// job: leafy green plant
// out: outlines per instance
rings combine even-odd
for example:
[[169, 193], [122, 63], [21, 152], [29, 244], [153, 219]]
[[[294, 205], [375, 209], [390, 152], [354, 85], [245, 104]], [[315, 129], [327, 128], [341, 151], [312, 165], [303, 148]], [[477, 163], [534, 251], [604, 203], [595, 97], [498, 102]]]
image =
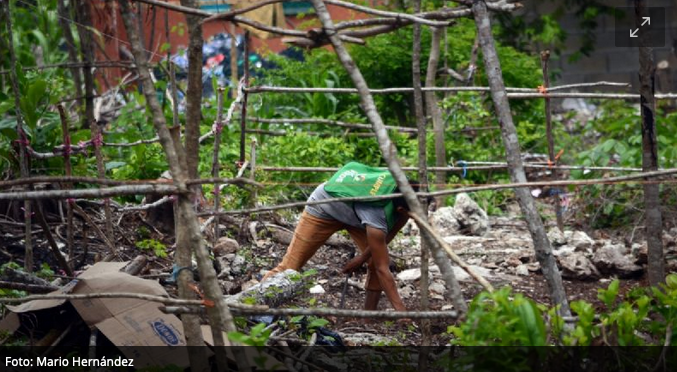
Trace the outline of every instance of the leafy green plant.
[[238, 331], [228, 333], [228, 338], [233, 341], [238, 342], [244, 345], [259, 347], [264, 347], [266, 344], [272, 332], [271, 328], [266, 329], [266, 325], [263, 323], [259, 323], [254, 326], [250, 328], [249, 334], [245, 334]]
[[135, 246], [140, 249], [152, 251], [157, 257], [161, 258], [165, 258], [168, 256], [166, 248], [166, 245], [159, 241], [155, 239], [146, 239], [135, 242]]
[[521, 294], [513, 294], [511, 288], [505, 287], [492, 293], [482, 292], [471, 303], [467, 316], [467, 320], [457, 326], [450, 326], [447, 331], [456, 337], [450, 342], [455, 345], [470, 346], [486, 346], [490, 345], [503, 346], [546, 346], [548, 336], [546, 330], [541, 311], [535, 302], [525, 297]]

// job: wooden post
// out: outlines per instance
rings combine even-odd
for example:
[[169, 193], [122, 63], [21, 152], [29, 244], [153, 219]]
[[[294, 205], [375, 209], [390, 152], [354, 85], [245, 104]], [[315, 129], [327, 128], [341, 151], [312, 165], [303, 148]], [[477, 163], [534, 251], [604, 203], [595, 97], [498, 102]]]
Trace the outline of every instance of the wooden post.
[[[551, 99], [546, 95], [548, 94], [547, 90], [550, 86], [549, 69], [549, 65], [550, 51], [545, 51], [541, 52], [541, 61], [543, 77], [543, 91], [546, 96], [545, 101], [546, 136], [548, 144], [548, 153], [551, 166], [551, 179], [556, 180], [558, 172], [556, 166], [554, 143], [552, 125], [552, 120]], [[560, 195], [558, 192], [555, 196], [555, 208], [557, 224], [560, 231], [564, 232], [564, 225], [561, 205], [560, 204]]]
[[[202, 118], [202, 98], [203, 86], [202, 82], [203, 54], [203, 32], [200, 17], [187, 14], [186, 18], [189, 33], [188, 56], [188, 79], [185, 100], [186, 104], [184, 137], [183, 139], [188, 176], [191, 180], [199, 177], [198, 167], [199, 163], [199, 149], [200, 125]], [[195, 185], [191, 187], [194, 194], [194, 201], [196, 202], [202, 197], [202, 189], [200, 185]], [[199, 1], [195, 0], [181, 0], [182, 5], [192, 8], [199, 8]]]
[[[640, 30], [640, 42], [639, 55], [640, 69], [639, 73], [640, 85], [642, 128], [642, 167], [644, 172], [656, 171], [658, 167], [658, 146], [655, 119], [656, 109], [655, 96], [655, 64], [653, 56], [653, 48], [649, 47], [649, 35], [642, 26], [643, 18], [649, 16], [645, 0], [634, 0], [636, 25]], [[646, 236], [648, 248], [648, 275], [650, 285], [655, 286], [664, 282], [665, 276], [664, 259], [662, 237], [662, 218], [660, 196], [660, 185], [648, 183], [643, 186], [644, 192]]]
[[[435, 92], [429, 91], [425, 93], [427, 113], [431, 118], [433, 125], [435, 156], [435, 163], [437, 167], [445, 167], [447, 164], [446, 158], [445, 137], [445, 124], [438, 106], [438, 101]], [[431, 48], [428, 63], [425, 84], [428, 88], [435, 86], [437, 68], [439, 59], [440, 49], [440, 42], [446, 28], [431, 28], [432, 34]], [[435, 171], [436, 189], [440, 190], [445, 188], [447, 172], [443, 170]], [[436, 204], [438, 208], [442, 206], [445, 198], [438, 198]]]
[[[349, 75], [359, 94], [362, 109], [372, 125], [381, 151], [390, 171], [394, 177], [399, 188], [412, 212], [420, 216], [425, 216], [424, 211], [413, 189], [409, 183], [402, 169], [395, 146], [390, 139], [382, 119], [376, 108], [372, 95], [364, 78], [338, 35], [332, 19], [323, 1], [319, 0], [312, 0], [313, 5], [325, 31], [340, 61]], [[457, 310], [462, 313], [467, 312], [467, 305], [464, 300], [459, 284], [455, 277], [450, 262], [439, 245], [428, 232], [422, 230], [422, 238], [427, 240], [432, 249], [433, 256], [446, 282], [449, 296]]]
[[[521, 158], [519, 141], [513, 120], [504, 83], [499, 59], [496, 50], [491, 28], [491, 23], [485, 0], [478, 0], [473, 2], [472, 9], [477, 29], [480, 46], [482, 50], [485, 69], [491, 89], [491, 93], [498, 120], [501, 126], [501, 131], [506, 152], [506, 157], [509, 167], [510, 178], [513, 183], [522, 183], [527, 181]], [[570, 311], [560, 272], [557, 266], [544, 226], [528, 188], [515, 188], [515, 192], [519, 205], [525, 217], [533, 241], [536, 257], [540, 264], [544, 276], [548, 285], [553, 303], [560, 306], [559, 314], [563, 316], [570, 316]]]
[[245, 148], [246, 126], [246, 118], [248, 98], [248, 93], [246, 89], [249, 85], [249, 31], [245, 31], [244, 36], [243, 42], [244, 46], [244, 72], [243, 81], [244, 89], [242, 89], [243, 96], [241, 110], [241, 122], [240, 145], [240, 151], [239, 166], [243, 165], [245, 161]]
[[[27, 151], [28, 139], [26, 134], [23, 129], [23, 117], [20, 106], [20, 91], [16, 69], [10, 67], [10, 82], [14, 96], [16, 123], [17, 121], [16, 131], [17, 131], [19, 146], [19, 165], [21, 178], [30, 178], [29, 155]], [[31, 201], [25, 199], [24, 204], [25, 242], [25, 247], [24, 268], [26, 272], [33, 272], [32, 225]], [[6, 21], [6, 26], [8, 34], [8, 46], [10, 58], [10, 64], [12, 67], [17, 65], [16, 55], [14, 49], [11, 14], [9, 0], [2, 0], [2, 5]], [[28, 186], [29, 191], [33, 186]]]
[[76, 3], [77, 7], [75, 11], [77, 23], [77, 28], [80, 40], [80, 47], [84, 62], [82, 69], [84, 78], [85, 92], [84, 90], [85, 104], [85, 116], [82, 127], [87, 128], [94, 123], [95, 119], [94, 114], [94, 104], [93, 97], [95, 93], [94, 77], [92, 71], [92, 65], [94, 61], [94, 47], [91, 33], [92, 25], [91, 18], [90, 3], [86, 1]]
[[[420, 69], [421, 49], [421, 25], [416, 22], [413, 26], [412, 67], [412, 78], [414, 111], [416, 126], [418, 130], [418, 173], [419, 191], [423, 192], [427, 192], [427, 136], [426, 121], [423, 106], [423, 96], [421, 88], [421, 73]], [[421, 269], [420, 287], [421, 295], [420, 301], [421, 311], [427, 311], [429, 307], [429, 250], [427, 242], [422, 239], [420, 247]], [[421, 320], [422, 338], [422, 346], [429, 346], [431, 341], [430, 324], [428, 320]], [[422, 352], [419, 356], [419, 367], [423, 370], [427, 369], [427, 352]], [[421, 6], [421, 0], [414, 0], [414, 13], [419, 13]], [[423, 210], [426, 221], [428, 216], [427, 202], [420, 202]]]
[[[99, 179], [106, 179], [106, 173], [102, 151], [103, 139], [103, 128], [97, 123], [93, 123], [90, 127], [93, 146], [96, 159], [97, 171], [97, 175]], [[109, 198], [105, 198], [103, 206], [106, 221], [105, 226], [105, 232], [108, 239], [115, 243], [115, 239], [113, 227], [112, 215]]]
[[[67, 48], [70, 63], [79, 63], [79, 54], [77, 50], [74, 37], [68, 19], [72, 18], [68, 7], [66, 7], [65, 0], [58, 0], [57, 7], [59, 22], [65, 42], [66, 50]], [[71, 67], [71, 72], [75, 89], [76, 104], [78, 117], [81, 121], [83, 112], [84, 112], [81, 97], [83, 98], [81, 69], [78, 67]], [[73, 6], [74, 2], [69, 2], [69, 6]]]
[[[57, 107], [60, 117], [62, 130], [63, 143], [64, 147], [63, 153], [64, 161], [65, 175], [69, 177], [72, 176], [72, 169], [70, 157], [71, 147], [71, 140], [69, 132], [69, 126], [67, 117], [63, 105], [59, 104]], [[67, 246], [69, 258], [74, 258], [73, 218], [72, 199], [67, 199], [66, 205], [67, 211]], [[64, 187], [66, 189], [71, 189], [73, 184], [65, 182]]]
[[[218, 92], [218, 99], [217, 114], [214, 131], [214, 143], [212, 165], [212, 177], [218, 178], [220, 170], [219, 154], [223, 125], [224, 89], [220, 88]], [[213, 191], [214, 201], [213, 209], [217, 213], [220, 211], [220, 196], [219, 183], [215, 182]], [[212, 242], [212, 247], [216, 246], [216, 243], [220, 236], [219, 218], [218, 213], [214, 217], [213, 227], [214, 226]]]
[[[250, 175], [249, 179], [255, 182], [256, 160], [256, 154], [257, 140], [254, 135], [251, 142], [250, 163]], [[254, 187], [252, 190], [250, 206], [254, 208], [257, 207], [257, 200], [258, 188]]]
[[236, 35], [236, 26], [234, 22], [230, 22], [230, 34], [231, 38], [230, 49], [230, 58], [231, 80], [231, 95], [232, 99], [236, 99], [238, 94], [239, 94], [238, 89], [239, 76], [238, 75], [238, 56]]
[[[217, 354], [217, 362], [219, 370], [226, 370], [228, 365], [224, 364], [225, 357], [223, 347], [233, 345], [223, 333], [237, 331], [232, 314], [226, 304], [211, 261], [201, 235], [196, 213], [187, 186], [188, 174], [186, 168], [179, 159], [178, 152], [184, 152], [183, 147], [172, 138], [159, 102], [155, 93], [155, 88], [152, 82], [149, 70], [148, 62], [135, 25], [135, 14], [131, 11], [130, 0], [119, 0], [125, 26], [132, 48], [137, 69], [149, 109], [152, 114], [152, 121], [166, 156], [174, 184], [179, 192], [177, 205], [178, 215], [177, 243], [182, 247], [182, 251], [187, 252], [188, 264], [180, 267], [190, 267], [190, 248], [194, 252], [206, 300], [211, 301], [214, 305], [207, 309]], [[239, 370], [250, 371], [249, 364], [241, 350], [233, 350]], [[190, 330], [191, 334], [201, 335], [201, 331], [193, 326]], [[180, 296], [188, 296], [190, 293], [180, 292]], [[190, 270], [179, 270], [187, 274]]]

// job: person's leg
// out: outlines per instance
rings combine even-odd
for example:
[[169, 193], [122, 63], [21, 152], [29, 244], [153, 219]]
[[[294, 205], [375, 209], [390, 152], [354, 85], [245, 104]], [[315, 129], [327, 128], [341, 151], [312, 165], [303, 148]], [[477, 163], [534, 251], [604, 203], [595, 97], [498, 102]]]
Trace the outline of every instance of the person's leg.
[[266, 273], [263, 279], [264, 280], [273, 275], [287, 269], [291, 269], [299, 271], [333, 233], [342, 228], [343, 224], [337, 221], [324, 219], [316, 217], [304, 211], [296, 228], [291, 242], [282, 260], [277, 267]]
[[[367, 263], [368, 270], [366, 283], [365, 286], [366, 291], [365, 306], [365, 310], [376, 310], [381, 297], [382, 289], [380, 282], [376, 273], [375, 268], [371, 259], [369, 259]], [[366, 231], [352, 227], [348, 227], [347, 231], [362, 253], [368, 248]]]

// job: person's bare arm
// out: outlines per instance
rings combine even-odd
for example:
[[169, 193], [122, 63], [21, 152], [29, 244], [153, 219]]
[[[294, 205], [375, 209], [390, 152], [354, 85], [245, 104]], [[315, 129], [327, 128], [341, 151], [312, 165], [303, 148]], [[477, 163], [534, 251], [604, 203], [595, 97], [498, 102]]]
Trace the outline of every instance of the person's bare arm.
[[[344, 267], [341, 271], [345, 274], [351, 273], [356, 270], [360, 267], [371, 258], [371, 246], [368, 246], [366, 250], [359, 255], [350, 260]], [[393, 227], [386, 237], [386, 244], [390, 243], [401, 229], [405, 226], [409, 218], [406, 211], [405, 212], [401, 207], [398, 211], [398, 219]]]
[[371, 251], [371, 255], [377, 276], [382, 288], [393, 307], [396, 311], [407, 311], [397, 290], [395, 279], [389, 268], [390, 261], [387, 249], [386, 240], [386, 235], [383, 231], [367, 226], [367, 240]]

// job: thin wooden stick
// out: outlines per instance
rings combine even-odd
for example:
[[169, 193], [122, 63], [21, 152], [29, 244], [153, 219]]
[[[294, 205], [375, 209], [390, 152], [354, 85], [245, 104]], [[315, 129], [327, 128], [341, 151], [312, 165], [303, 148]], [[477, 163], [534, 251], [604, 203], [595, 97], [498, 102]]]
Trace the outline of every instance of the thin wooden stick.
[[417, 215], [413, 213], [409, 213], [410, 217], [415, 220], [419, 227], [428, 231], [443, 248], [452, 261], [464, 270], [488, 291], [493, 293], [494, 289], [493, 287], [488, 281], [471, 269], [469, 265], [462, 260], [452, 249], [434, 228], [433, 228], [425, 221]]
[[[454, 319], [458, 317], [458, 312], [454, 311], [382, 311], [360, 310], [353, 310], [326, 308], [303, 308], [287, 309], [258, 307], [258, 308], [242, 306], [230, 309], [234, 314], [242, 316], [247, 315], [264, 315], [287, 316], [296, 316], [300, 315], [311, 316], [319, 316], [324, 317], [328, 316], [341, 317], [385, 319]], [[203, 308], [187, 307], [170, 307], [168, 306], [160, 309], [166, 313], [176, 314], [191, 313], [204, 313]]]
[[355, 10], [364, 13], [384, 17], [389, 17], [397, 19], [406, 19], [418, 24], [422, 24], [430, 26], [439, 27], [448, 26], [450, 22], [445, 22], [433, 21], [406, 13], [402, 13], [378, 10], [368, 7], [346, 2], [338, 0], [324, 0], [325, 3], [348, 9]]
[[[649, 182], [667, 182], [666, 180], [650, 181], [644, 181], [640, 180], [646, 178], [646, 179], [677, 174], [677, 169], [671, 169], [660, 171], [643, 173], [634, 175], [599, 179], [581, 180], [543, 181], [518, 183], [496, 184], [467, 187], [424, 193], [417, 193], [417, 197], [432, 197], [491, 190], [498, 190], [525, 187], [564, 186], [584, 186], [605, 184], [609, 185], [614, 184], [618, 184], [631, 182], [639, 184]], [[369, 201], [393, 199], [404, 196], [400, 193], [387, 195], [363, 197], [337, 198], [300, 202], [289, 203], [280, 205], [238, 210], [226, 211], [220, 213], [224, 215], [258, 213], [268, 211], [300, 207], [308, 205], [314, 205], [338, 202], [364, 202]], [[199, 213], [198, 216], [202, 217], [211, 215], [211, 213]]]
[[246, 117], [248, 100], [248, 94], [246, 89], [249, 85], [249, 37], [249, 31], [245, 31], [243, 40], [244, 56], [244, 66], [242, 86], [242, 98], [241, 113], [240, 152], [239, 165], [243, 164], [245, 160]]
[[[92, 136], [92, 142], [94, 145], [94, 149], [96, 160], [98, 178], [105, 180], [106, 178], [106, 171], [104, 163], [104, 160], [101, 148], [102, 130], [101, 126], [97, 123], [92, 123], [91, 128]], [[113, 220], [110, 203], [110, 199], [106, 198], [103, 205], [105, 220], [105, 232], [109, 239], [115, 240], [113, 225]]]
[[[415, 121], [418, 132], [418, 177], [420, 185], [420, 191], [424, 192], [428, 191], [427, 186], [428, 181], [427, 160], [427, 139], [426, 116], [424, 112], [422, 87], [421, 78], [421, 24], [415, 23], [413, 27], [412, 60], [412, 79]], [[420, 250], [421, 267], [420, 290], [420, 310], [425, 311], [429, 310], [429, 284], [430, 280], [429, 271], [429, 245], [427, 239], [421, 239]], [[421, 346], [429, 346], [431, 341], [430, 323], [427, 319], [421, 321], [422, 337]], [[427, 370], [427, 352], [424, 352], [419, 355], [420, 370]], [[414, 13], [419, 13], [421, 8], [421, 0], [414, 0]], [[425, 200], [421, 204], [425, 217], [428, 218], [428, 206]]]
[[[275, 124], [288, 124], [292, 125], [301, 124], [319, 124], [330, 125], [348, 128], [363, 129], [371, 130], [371, 126], [369, 124], [353, 123], [349, 123], [341, 121], [316, 118], [300, 118], [278, 119], [273, 119], [253, 117], [247, 117], [247, 120], [260, 123]], [[418, 129], [412, 128], [396, 126], [384, 126], [388, 129], [395, 130], [402, 132], [416, 133]]]
[[128, 185], [97, 189], [50, 190], [8, 192], [0, 193], [0, 200], [24, 200], [47, 199], [84, 198], [101, 198], [118, 196], [151, 194], [162, 195], [169, 195], [178, 194], [181, 192], [175, 185], [158, 185]]
[[[553, 166], [558, 162], [555, 158], [555, 154], [553, 134], [552, 121], [551, 99], [546, 97], [545, 102], [546, 137], [547, 138], [548, 146], [549, 165]], [[541, 54], [541, 62], [543, 77], [543, 86], [546, 96], [550, 84], [549, 69], [548, 70], [549, 65], [550, 51], [543, 51]], [[564, 224], [559, 194], [558, 196], [557, 194], [555, 202], [555, 210], [557, 225], [560, 231], [564, 233]], [[551, 171], [551, 179], [557, 180], [557, 169], [553, 168]]]
[[[19, 162], [20, 174], [22, 178], [26, 178], [30, 177], [29, 160], [27, 156], [28, 139], [23, 129], [23, 125], [24, 121], [21, 109], [20, 100], [21, 92], [20, 92], [16, 70], [13, 67], [10, 72], [10, 82], [14, 98], [16, 122], [17, 124], [16, 128], [19, 145]], [[24, 199], [24, 208], [25, 238], [24, 243], [25, 247], [24, 268], [27, 272], [33, 272], [33, 250], [31, 229], [32, 223], [31, 201]], [[8, 46], [11, 66], [17, 66], [17, 61], [14, 48], [11, 13], [9, 1], [2, 1], [1, 5], [4, 11], [8, 38]]]
[[119, 254], [113, 243], [99, 227], [79, 205], [72, 203], [73, 208], [76, 213], [82, 217], [84, 221], [86, 221], [89, 226], [91, 226], [103, 241], [110, 251], [111, 255], [107, 256], [110, 258], [103, 260], [108, 261], [114, 257], [118, 257], [119, 259]]
[[[66, 205], [67, 213], [67, 244], [68, 254], [70, 258], [74, 258], [74, 243], [73, 220], [73, 210], [70, 201], [67, 201]], [[57, 107], [59, 113], [62, 130], [63, 144], [69, 149], [71, 142], [69, 131], [69, 123], [63, 105], [59, 104]], [[63, 151], [65, 174], [68, 177], [72, 176], [72, 167], [70, 157], [70, 150]], [[72, 189], [72, 184], [70, 183], [64, 183], [64, 189]]]
[[[215, 129], [214, 144], [212, 164], [212, 176], [218, 179], [220, 170], [219, 155], [222, 134], [223, 122], [223, 112], [225, 93], [223, 89], [220, 89], [218, 93], [218, 101], [216, 122], [214, 123]], [[215, 182], [213, 186], [214, 203], [213, 210], [218, 213], [220, 209], [220, 190], [219, 183]], [[218, 239], [220, 237], [219, 216], [217, 215], [214, 218], [214, 228], [212, 240], [212, 247], [215, 247]]]
[[[67, 177], [55, 176], [36, 176], [29, 178], [22, 178], [14, 180], [0, 181], [0, 188], [6, 188], [23, 185], [42, 183], [58, 183], [62, 182], [77, 183], [85, 183], [112, 186], [135, 185], [141, 186], [154, 185], [167, 185], [171, 183], [166, 180], [119, 180], [101, 179], [92, 177], [76, 176]], [[229, 184], [248, 184], [254, 186], [261, 187], [263, 186], [246, 178], [201, 178], [193, 180], [187, 180], [186, 184], [190, 185], [199, 184], [204, 184], [217, 182]]]
[[50, 247], [53, 254], [62, 270], [69, 276], [75, 276], [73, 271], [64, 257], [60, 251], [45, 219], [40, 202], [38, 201], [36, 206], [35, 211], [38, 221], [41, 226]]
[[[256, 137], [253, 137], [251, 142], [250, 165], [250, 174], [249, 179], [255, 183], [256, 159], [256, 153], [257, 141]], [[257, 201], [257, 197], [258, 191], [256, 187], [251, 191], [250, 206], [255, 208], [258, 204]]]

